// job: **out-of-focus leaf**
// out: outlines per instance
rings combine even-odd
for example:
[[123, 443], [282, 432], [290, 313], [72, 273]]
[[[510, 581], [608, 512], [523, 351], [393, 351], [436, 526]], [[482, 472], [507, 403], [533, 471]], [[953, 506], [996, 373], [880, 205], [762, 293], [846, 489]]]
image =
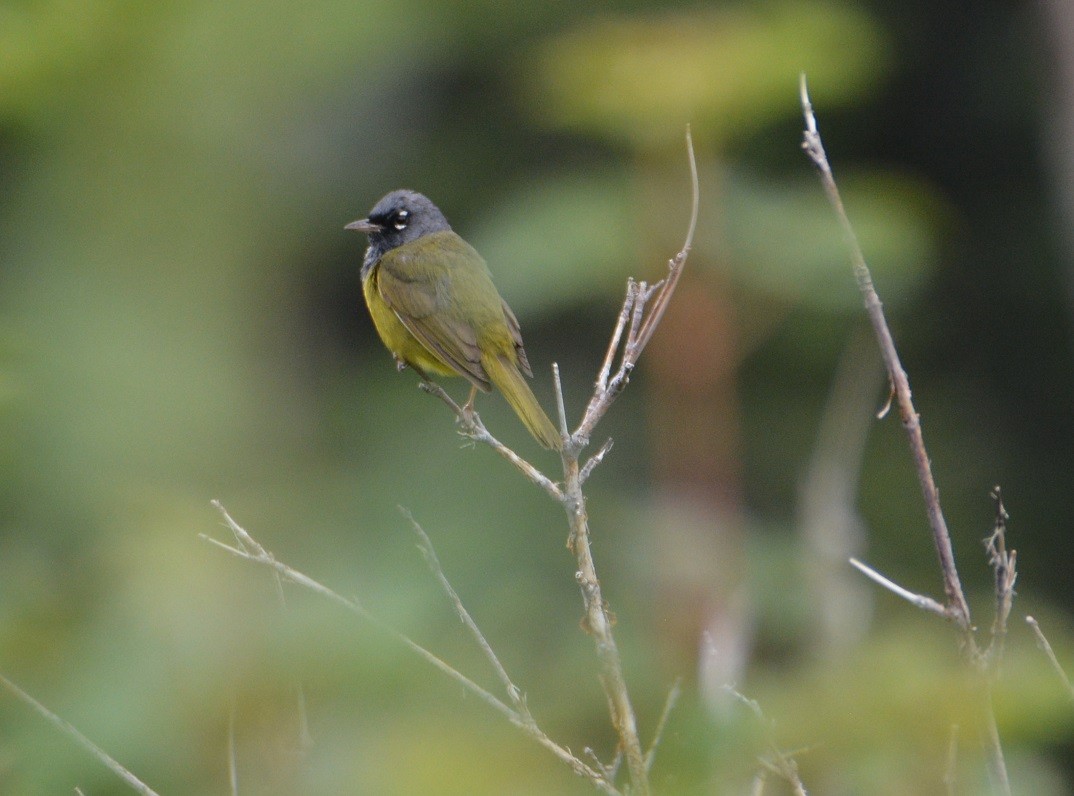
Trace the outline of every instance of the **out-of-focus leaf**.
[[689, 122], [711, 135], [741, 134], [784, 114], [794, 104], [798, 73], [805, 71], [815, 83], [830, 88], [828, 102], [855, 97], [878, 78], [887, 60], [887, 49], [878, 28], [868, 15], [850, 5], [813, 2], [782, 2], [765, 6], [694, 10], [690, 12], [610, 16], [571, 29], [541, 46], [529, 62], [524, 80], [531, 86], [530, 108], [545, 122], [646, 146], [677, 142], [683, 125]]
[[[739, 174], [731, 176], [727, 189], [726, 219], [721, 225], [735, 275], [741, 284], [789, 302], [809, 304], [822, 310], [860, 310], [861, 298], [852, 276], [849, 251], [831, 209], [817, 181], [809, 178], [792, 184], [777, 184]], [[945, 214], [937, 197], [921, 182], [885, 172], [842, 174], [839, 185], [869, 266], [886, 302], [897, 302], [915, 291], [937, 260], [936, 220]]]
[[629, 185], [624, 175], [607, 174], [596, 176], [566, 175], [536, 184], [526, 184], [517, 194], [505, 198], [469, 237], [488, 262], [499, 288], [516, 312], [549, 304], [563, 305], [601, 293], [620, 289], [628, 275], [635, 275], [638, 234], [632, 223]]

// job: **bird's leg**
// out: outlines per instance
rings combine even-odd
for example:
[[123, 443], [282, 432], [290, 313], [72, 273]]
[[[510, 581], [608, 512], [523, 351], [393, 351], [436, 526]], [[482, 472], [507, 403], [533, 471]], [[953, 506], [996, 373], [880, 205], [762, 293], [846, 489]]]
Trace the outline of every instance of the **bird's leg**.
[[398, 373], [404, 370], [409, 366], [402, 358], [394, 356]]
[[462, 409], [468, 415], [472, 415], [477, 391], [477, 387], [471, 384], [471, 390], [468, 398]]

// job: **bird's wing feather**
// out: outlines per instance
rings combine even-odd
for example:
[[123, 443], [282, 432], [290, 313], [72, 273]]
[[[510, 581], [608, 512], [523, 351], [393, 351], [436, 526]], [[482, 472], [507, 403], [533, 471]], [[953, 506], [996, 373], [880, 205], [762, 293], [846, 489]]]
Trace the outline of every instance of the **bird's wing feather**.
[[442, 269], [417, 268], [411, 259], [434, 257], [439, 255], [429, 251], [401, 252], [396, 248], [381, 258], [377, 282], [381, 295], [403, 324], [420, 343], [476, 386], [487, 392], [491, 387], [490, 379], [481, 363], [481, 354], [475, 329], [465, 321], [451, 317], [452, 313], [446, 311], [449, 301]]
[[525, 352], [523, 346], [521, 335], [519, 322], [513, 312], [507, 304], [501, 297], [503, 311], [511, 336], [517, 356], [519, 369], [529, 378], [533, 375]]

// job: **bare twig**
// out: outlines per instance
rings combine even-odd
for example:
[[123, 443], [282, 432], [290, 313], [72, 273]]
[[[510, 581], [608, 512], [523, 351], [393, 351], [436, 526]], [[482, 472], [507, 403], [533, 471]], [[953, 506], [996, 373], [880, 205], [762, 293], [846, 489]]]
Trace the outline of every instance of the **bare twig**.
[[604, 458], [613, 446], [613, 438], [608, 438], [605, 442], [589, 460], [582, 467], [579, 475], [580, 481], [584, 484], [588, 479], [594, 469], [602, 462]]
[[[724, 690], [750, 709], [764, 728], [770, 757], [759, 757], [758, 761], [766, 771], [779, 777], [790, 785], [795, 796], [807, 796], [807, 792], [798, 773], [795, 756], [799, 752], [786, 752], [779, 747], [775, 740], [774, 723], [765, 716], [758, 702], [747, 697], [728, 684], [724, 686]], [[762, 771], [754, 781], [754, 793], [762, 793], [765, 779]]]
[[[594, 427], [626, 385], [641, 354], [657, 329], [674, 292], [692, 247], [699, 211], [699, 181], [690, 132], [687, 128], [687, 147], [691, 173], [692, 205], [690, 221], [682, 249], [668, 263], [668, 275], [653, 286], [628, 280], [626, 296], [596, 383], [594, 393], [583, 414], [583, 419], [570, 439], [573, 445], [581, 449], [588, 442]], [[621, 342], [622, 350], [620, 365], [614, 376], [610, 375], [611, 367]], [[626, 341], [622, 343], [622, 334], [629, 318], [630, 323]]]
[[[561, 454], [564, 476], [561, 503], [567, 515], [569, 527], [568, 547], [574, 551], [578, 566], [575, 577], [580, 589], [585, 612], [583, 625], [593, 638], [601, 669], [601, 682], [608, 702], [611, 718], [630, 777], [631, 793], [643, 796], [649, 793], [647, 756], [642, 752], [635, 716], [623, 674], [621, 660], [612, 630], [614, 621], [603, 597], [592, 554], [583, 483], [611, 446], [607, 443], [581, 468], [578, 455], [586, 446], [596, 425], [626, 385], [639, 357], [658, 326], [684, 267], [691, 247], [698, 217], [699, 184], [691, 137], [687, 129], [687, 147], [691, 173], [692, 199], [691, 218], [682, 250], [668, 263], [668, 277], [653, 285], [628, 279], [626, 294], [603, 363], [596, 379], [594, 392], [575, 431], [569, 436]], [[620, 363], [614, 375], [610, 373], [617, 353], [621, 348]]]
[[476, 442], [487, 444], [519, 470], [532, 482], [544, 490], [555, 500], [562, 501], [563, 496], [559, 487], [535, 467], [493, 436], [487, 429], [476, 412], [463, 409], [436, 383], [424, 381], [419, 384], [419, 388], [441, 399], [451, 408], [458, 418], [462, 433]]
[[[988, 547], [996, 581], [997, 611], [993, 639], [988, 654], [982, 654], [975, 637], [969, 609], [957, 570], [950, 536], [942, 511], [920, 425], [920, 419], [913, 404], [907, 375], [902, 366], [859, 242], [845, 209], [820, 137], [803, 73], [800, 80], [800, 95], [805, 125], [802, 147], [818, 170], [823, 188], [840, 224], [850, 253], [856, 280], [890, 380], [895, 403], [907, 434], [911, 453], [923, 497], [943, 580], [946, 600], [943, 606], [928, 598], [910, 593], [873, 572], [870, 577], [921, 607], [949, 618], [958, 627], [963, 654], [982, 679], [981, 707], [989, 774], [994, 784], [1002, 793], [1010, 794], [1010, 787], [992, 705], [991, 684], [997, 667], [1014, 585], [1014, 555], [1007, 556], [1002, 533], [1006, 520], [997, 491], [997, 528]], [[869, 574], [861, 564], [858, 568]]]
[[669, 692], [655, 730], [653, 739], [645, 756], [645, 763], [647, 770], [651, 770], [655, 758], [655, 754], [670, 715], [681, 695], [681, 677], [675, 681]]
[[1014, 596], [1014, 586], [1017, 579], [1016, 563], [1017, 555], [1016, 551], [1007, 549], [1006, 540], [1006, 532], [1009, 516], [1004, 507], [1000, 486], [994, 486], [991, 495], [995, 504], [995, 524], [992, 532], [985, 542], [990, 565], [994, 573], [995, 615], [991, 632], [992, 638], [987, 654], [991, 660], [993, 668], [998, 667], [1007, 633], [1008, 620]]
[[902, 366], [858, 239], [845, 209], [820, 137], [803, 73], [800, 82], [801, 103], [806, 126], [802, 147], [818, 170], [823, 187], [837, 217], [850, 251], [855, 276], [891, 382], [901, 420], [908, 435], [911, 452], [926, 506], [927, 513], [942, 573], [947, 605], [945, 615], [956, 623], [962, 631], [964, 646], [971, 655], [976, 652], [969, 609], [957, 571], [950, 537], [940, 505], [938, 490], [934, 481], [920, 426], [920, 419], [912, 402], [908, 378]]
[[1074, 701], [1074, 686], [1059, 661], [1051, 645], [1034, 617], [1026, 615], [1025, 620], [1032, 630], [1036, 638], [1038, 646], [1045, 654], [1072, 701]]
[[466, 626], [501, 681], [509, 698], [521, 715], [530, 719], [524, 696], [521, 691], [512, 681], [486, 638], [462, 603], [461, 599], [448, 580], [443, 571], [431, 541], [424, 530], [407, 509], [399, 507], [401, 512], [411, 525], [419, 540], [418, 547], [437, 581], [448, 597], [461, 621]]
[[40, 715], [83, 748], [125, 782], [132, 790], [145, 796], [157, 796], [156, 792], [90, 740], [71, 724], [51, 711], [4, 676], [0, 675], [0, 684], [13, 695]]
[[601, 392], [607, 389], [612, 366], [615, 356], [618, 351], [623, 332], [634, 305], [638, 287], [633, 278], [628, 278], [625, 298], [612, 334], [607, 351], [595, 383], [596, 391]]
[[560, 374], [558, 363], [552, 363], [553, 381], [556, 400], [557, 415], [561, 437], [566, 438], [568, 434], [567, 422], [562, 384]]
[[852, 558], [848, 561], [862, 573], [879, 585], [885, 588], [919, 608], [936, 614], [947, 619], [947, 607], [930, 597], [912, 592], [900, 586], [857, 559]]
[[236, 540], [236, 546], [231, 546], [204, 534], [199, 535], [203, 540], [240, 558], [276, 571], [284, 579], [323, 597], [370, 623], [470, 692], [568, 765], [574, 773], [589, 780], [599, 790], [611, 796], [621, 796], [620, 791], [597, 771], [550, 738], [533, 722], [405, 635], [384, 623], [355, 600], [346, 598], [315, 580], [279, 561], [234, 520], [218, 500], [213, 500], [212, 504], [220, 513]]

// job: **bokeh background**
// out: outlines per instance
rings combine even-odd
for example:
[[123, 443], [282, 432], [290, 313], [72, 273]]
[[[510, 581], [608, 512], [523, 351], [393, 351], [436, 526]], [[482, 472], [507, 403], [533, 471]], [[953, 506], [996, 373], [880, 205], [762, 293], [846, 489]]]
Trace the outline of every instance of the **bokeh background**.
[[[561, 510], [486, 449], [463, 446], [445, 409], [394, 368], [361, 307], [358, 267], [365, 241], [341, 229], [397, 186], [425, 191], [483, 254], [522, 324], [540, 398], [551, 408], [550, 363], [562, 366], [569, 415], [580, 416], [629, 275], [656, 280], [682, 241], [691, 205], [683, 131], [691, 123], [700, 163], [702, 206], [698, 242], [673, 307], [632, 384], [597, 432], [617, 444], [588, 486], [595, 550], [646, 740], [675, 679], [684, 682], [652, 774], [661, 793], [745, 793], [765, 751], [766, 729], [721, 687], [728, 682], [761, 703], [780, 745], [795, 749], [811, 793], [942, 793], [945, 771], [957, 774], [957, 793], [988, 793], [965, 675], [950, 628], [867, 584], [845, 564], [855, 554], [910, 588], [940, 597], [941, 581], [899, 421], [874, 419], [887, 392], [839, 234], [799, 144], [798, 72], [807, 71], [823, 134], [909, 371], [960, 566], [982, 635], [990, 625], [990, 577], [981, 542], [992, 526], [991, 486], [1002, 484], [1022, 577], [995, 706], [1016, 793], [1068, 793], [1074, 721], [1070, 702], [1022, 621], [1036, 614], [1068, 667], [1074, 669], [1071, 519], [1074, 515], [1074, 13], [1065, 1], [975, 3], [782, 0], [728, 3], [270, 2], [3, 1], [0, 18], [0, 669], [163, 793], [225, 794], [230, 723], [241, 794], [534, 794], [591, 792], [588, 785], [383, 633], [314, 596], [288, 587], [283, 611], [270, 576], [203, 543], [197, 534], [228, 535], [208, 501], [216, 497], [278, 557], [362, 604], [481, 682], [496, 686], [422, 562], [400, 504], [431, 534], [446, 571], [553, 738], [610, 759], [614, 745], [578, 598]], [[128, 793], [111, 773], [13, 698], [0, 697], [0, 793]], [[478, 401], [488, 427], [552, 475], [557, 468], [495, 395]]]

